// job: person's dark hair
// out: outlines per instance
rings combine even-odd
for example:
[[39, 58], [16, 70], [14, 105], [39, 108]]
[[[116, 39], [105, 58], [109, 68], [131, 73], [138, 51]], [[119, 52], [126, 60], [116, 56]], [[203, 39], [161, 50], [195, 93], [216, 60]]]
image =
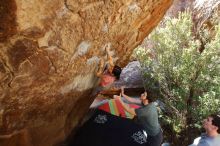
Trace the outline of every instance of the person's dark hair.
[[220, 133], [220, 114], [213, 114], [209, 116], [213, 118], [212, 123], [214, 126], [218, 127], [218, 128], [217, 132]]
[[120, 75], [122, 70], [119, 66], [115, 65], [112, 71], [112, 73], [116, 78], [117, 80], [120, 79]]
[[147, 96], [148, 102], [150, 103], [155, 101], [155, 99], [150, 96]]
[[157, 99], [153, 97], [152, 97], [149, 91], [147, 91], [144, 89], [139, 90], [142, 92], [140, 92], [141, 94], [147, 92], [147, 98], [149, 103], [153, 102]]

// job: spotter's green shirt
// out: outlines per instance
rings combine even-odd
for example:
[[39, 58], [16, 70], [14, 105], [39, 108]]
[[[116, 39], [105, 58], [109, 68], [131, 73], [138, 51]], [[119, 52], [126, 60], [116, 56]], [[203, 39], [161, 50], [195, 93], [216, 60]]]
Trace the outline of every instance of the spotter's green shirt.
[[148, 135], [153, 136], [157, 135], [160, 131], [160, 125], [158, 119], [158, 114], [156, 106], [154, 103], [149, 103], [148, 105], [144, 105], [143, 107], [136, 109], [135, 108], [136, 118], [136, 122], [143, 127]]

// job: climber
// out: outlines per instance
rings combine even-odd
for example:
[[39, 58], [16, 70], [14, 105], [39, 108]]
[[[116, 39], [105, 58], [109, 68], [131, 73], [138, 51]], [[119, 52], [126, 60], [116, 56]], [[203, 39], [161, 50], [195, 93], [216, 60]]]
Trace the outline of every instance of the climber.
[[112, 56], [110, 54], [110, 49], [107, 45], [105, 48], [107, 55], [108, 63], [105, 68], [106, 69], [102, 69], [104, 68], [104, 60], [105, 59], [101, 58], [99, 64], [99, 68], [96, 74], [96, 76], [100, 78], [100, 81], [99, 86], [96, 90], [95, 93], [96, 95], [100, 94], [104, 94], [106, 91], [107, 90], [116, 90], [112, 87], [112, 83], [113, 85], [114, 81], [119, 80], [122, 69], [119, 66], [115, 65], [114, 65]]

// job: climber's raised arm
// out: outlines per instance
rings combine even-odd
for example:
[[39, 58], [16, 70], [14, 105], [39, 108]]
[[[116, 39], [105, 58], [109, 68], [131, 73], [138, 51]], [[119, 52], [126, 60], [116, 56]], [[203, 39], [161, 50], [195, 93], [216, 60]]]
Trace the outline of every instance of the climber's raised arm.
[[134, 98], [127, 96], [129, 95], [124, 94], [124, 86], [122, 86], [121, 89], [121, 93], [122, 97], [123, 97], [130, 102], [137, 104], [141, 104], [141, 100], [138, 98]]

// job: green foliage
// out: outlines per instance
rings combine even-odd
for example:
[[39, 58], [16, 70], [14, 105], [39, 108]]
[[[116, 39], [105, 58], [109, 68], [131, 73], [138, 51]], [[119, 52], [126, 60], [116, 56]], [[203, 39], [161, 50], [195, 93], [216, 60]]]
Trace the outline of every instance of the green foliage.
[[[144, 48], [140, 47], [135, 50], [137, 57], [145, 71], [144, 75], [146, 82], [146, 86], [150, 89], [155, 89], [155, 84], [156, 84], [160, 94], [167, 107], [169, 114], [170, 115], [162, 116], [167, 123], [171, 124], [174, 130], [179, 133], [189, 126], [199, 128], [200, 123], [203, 118], [208, 115], [219, 110], [220, 104], [220, 36], [220, 25], [218, 22], [214, 27], [214, 35], [209, 32], [206, 27], [202, 27], [198, 34], [202, 40], [198, 40], [193, 31], [193, 21], [189, 12], [180, 13], [179, 18], [165, 18], [164, 24], [151, 33], [148, 40], [152, 47]], [[191, 119], [192, 124], [187, 125], [187, 119]], [[199, 50], [202, 46], [205, 50]]]

